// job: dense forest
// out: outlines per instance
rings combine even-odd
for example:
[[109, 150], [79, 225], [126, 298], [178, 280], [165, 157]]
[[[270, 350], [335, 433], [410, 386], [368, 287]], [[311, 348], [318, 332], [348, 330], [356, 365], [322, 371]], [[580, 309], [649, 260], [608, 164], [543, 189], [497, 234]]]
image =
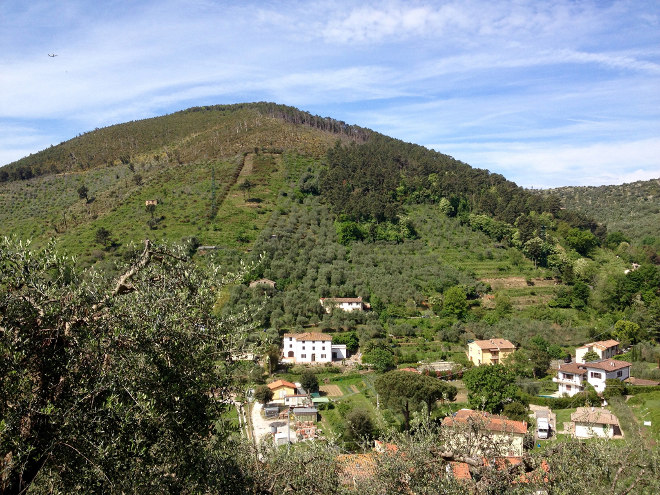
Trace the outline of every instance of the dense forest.
[[608, 226], [610, 230], [623, 232], [626, 238], [644, 246], [650, 246], [656, 251], [660, 250], [660, 238], [658, 234], [658, 225], [660, 225], [660, 178], [647, 181], [640, 181], [632, 183], [613, 186], [583, 187], [565, 187], [539, 192], [543, 194], [550, 194], [559, 196], [566, 207], [589, 216]]
[[[443, 418], [465, 406], [527, 421], [529, 403], [547, 405], [566, 417], [574, 407], [601, 403], [589, 390], [572, 398], [548, 398], [558, 387], [552, 380], [558, 362], [588, 341], [617, 338], [636, 378], [659, 380], [660, 296], [656, 185], [653, 181], [632, 186], [536, 192], [445, 155], [355, 126], [271, 103], [199, 107], [161, 117], [94, 130], [0, 169], [0, 269], [0, 368], [8, 371], [0, 376], [0, 493], [138, 492], [232, 493], [465, 493], [466, 485], [448, 474], [455, 462], [471, 461], [472, 493], [529, 493], [529, 487], [554, 493], [657, 493], [659, 427], [641, 427], [641, 416], [655, 418], [656, 390], [625, 385], [607, 392], [611, 407], [622, 418], [625, 440], [584, 442], [565, 437], [539, 448], [529, 434], [522, 464], [506, 467], [474, 461], [469, 452], [452, 448], [452, 435], [440, 427]], [[242, 407], [251, 408], [250, 392], [277, 378], [345, 391], [320, 412], [324, 440], [282, 449], [249, 436]], [[358, 356], [339, 366], [304, 367], [278, 364], [283, 333], [324, 332]], [[496, 338], [508, 339], [518, 347], [511, 361], [484, 372], [468, 363], [464, 349], [470, 340]], [[362, 297], [366, 311], [326, 310], [319, 300], [330, 297]], [[368, 459], [370, 476], [343, 483], [346, 459]], [[435, 378], [390, 370], [438, 363], [453, 363]], [[398, 455], [373, 454], [373, 439], [395, 443]], [[479, 404], [475, 387], [500, 384]], [[643, 215], [629, 215], [622, 198], [639, 203]]]

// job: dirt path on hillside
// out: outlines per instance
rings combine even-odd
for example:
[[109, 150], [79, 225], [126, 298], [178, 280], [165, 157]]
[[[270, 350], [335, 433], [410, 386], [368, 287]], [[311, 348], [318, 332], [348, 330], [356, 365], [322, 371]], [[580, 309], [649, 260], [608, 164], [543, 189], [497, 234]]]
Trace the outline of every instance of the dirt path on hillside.
[[243, 177], [251, 175], [254, 167], [254, 153], [249, 153], [245, 155], [243, 165], [241, 170], [238, 177]]
[[530, 280], [530, 284], [525, 277], [507, 277], [505, 278], [482, 278], [481, 281], [490, 285], [494, 289], [506, 289], [530, 287], [536, 286], [537, 287], [545, 287], [557, 285], [557, 281], [553, 279], [535, 278]]

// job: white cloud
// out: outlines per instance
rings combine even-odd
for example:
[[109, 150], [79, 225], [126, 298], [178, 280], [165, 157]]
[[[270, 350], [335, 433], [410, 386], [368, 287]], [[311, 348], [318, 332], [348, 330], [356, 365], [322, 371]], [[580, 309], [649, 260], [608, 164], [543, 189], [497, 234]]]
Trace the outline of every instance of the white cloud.
[[475, 166], [500, 173], [506, 177], [517, 176], [517, 184], [529, 187], [554, 187], [564, 185], [590, 185], [617, 184], [660, 177], [660, 138], [652, 138], [644, 140], [620, 142], [603, 142], [586, 145], [559, 146], [548, 143], [544, 144], [486, 142], [472, 145], [466, 144], [443, 143], [429, 146], [435, 149], [442, 150]]

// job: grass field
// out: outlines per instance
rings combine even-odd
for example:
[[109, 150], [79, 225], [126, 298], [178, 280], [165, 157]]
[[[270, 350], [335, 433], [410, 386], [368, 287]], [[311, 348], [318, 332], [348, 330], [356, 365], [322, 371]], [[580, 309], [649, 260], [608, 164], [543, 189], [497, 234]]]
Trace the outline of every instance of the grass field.
[[[660, 441], [660, 391], [654, 391], [656, 392], [644, 393], [633, 396], [624, 404], [634, 416], [636, 426], [639, 430], [642, 438], [652, 440], [652, 446], [657, 446]], [[644, 422], [650, 422], [651, 426], [644, 426]]]

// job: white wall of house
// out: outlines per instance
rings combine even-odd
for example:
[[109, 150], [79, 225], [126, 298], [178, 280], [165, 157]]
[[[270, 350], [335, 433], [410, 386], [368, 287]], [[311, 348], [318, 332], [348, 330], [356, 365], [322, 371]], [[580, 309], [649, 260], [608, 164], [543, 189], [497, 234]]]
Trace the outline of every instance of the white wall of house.
[[570, 373], [559, 370], [556, 377], [552, 379], [558, 384], [558, 391], [561, 396], [566, 395], [570, 397], [584, 390], [584, 375], [575, 373]]
[[618, 379], [622, 381], [629, 377], [630, 368], [628, 367], [613, 371], [608, 372], [599, 368], [590, 368], [587, 364], [587, 379], [597, 392], [602, 393], [605, 389], [607, 379]]
[[332, 350], [331, 339], [327, 340], [298, 340], [294, 337], [285, 337], [284, 340], [283, 354], [284, 358], [294, 358], [296, 362], [302, 363], [325, 362], [332, 362]]
[[602, 349], [597, 346], [587, 346], [576, 348], [576, 356], [575, 363], [585, 363], [584, 356], [586, 353], [593, 350], [595, 352], [599, 355], [599, 359], [608, 359], [616, 355], [618, 351], [618, 345], [609, 347], [605, 349]]
[[335, 345], [331, 345], [331, 356], [332, 360], [340, 360], [348, 358], [348, 352], [345, 344], [337, 344]]
[[578, 438], [592, 438], [596, 437], [605, 438], [612, 438], [614, 431], [613, 426], [609, 425], [586, 423], [575, 422], [575, 436]]
[[347, 300], [341, 300], [341, 298], [321, 298], [320, 301], [326, 312], [327, 313], [331, 313], [332, 309], [335, 308], [348, 312], [357, 311], [364, 311], [364, 304], [361, 298], [353, 298], [353, 300], [345, 301]]

